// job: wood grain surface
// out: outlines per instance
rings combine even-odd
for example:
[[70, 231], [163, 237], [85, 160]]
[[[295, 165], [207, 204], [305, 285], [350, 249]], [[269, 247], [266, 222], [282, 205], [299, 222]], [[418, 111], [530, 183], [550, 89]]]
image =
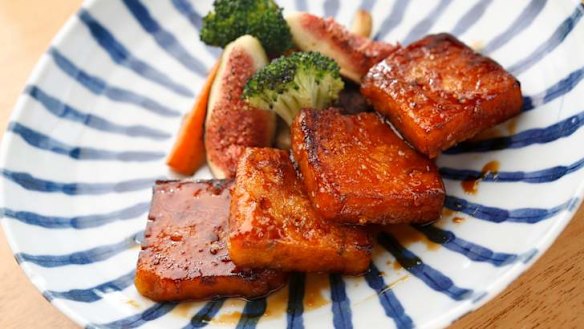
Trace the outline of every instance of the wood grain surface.
[[[496, 298], [478, 310], [457, 321], [451, 328], [584, 328], [584, 208], [581, 208], [574, 219], [554, 244], [536, 264]], [[68, 17], [74, 13], [80, 4], [80, 0], [0, 0], [0, 131], [4, 131], [11, 111], [34, 65], [49, 45], [50, 41]], [[0, 328], [78, 328], [75, 324], [45, 300], [20, 269], [14, 259], [3, 234], [0, 229]]]

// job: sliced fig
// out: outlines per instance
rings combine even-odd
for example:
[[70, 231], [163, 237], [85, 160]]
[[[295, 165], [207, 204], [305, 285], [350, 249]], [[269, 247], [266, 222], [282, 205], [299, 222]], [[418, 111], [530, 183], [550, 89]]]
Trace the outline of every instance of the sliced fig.
[[206, 120], [205, 135], [205, 145], [207, 152], [207, 162], [212, 172], [216, 178], [233, 178], [239, 158], [243, 153], [246, 147], [261, 147], [272, 146], [275, 130], [275, 116], [273, 112], [252, 108], [240, 98], [246, 82], [255, 72], [268, 63], [267, 56], [259, 41], [254, 37], [245, 35], [227, 45], [222, 56], [221, 63], [210, 93]]
[[317, 51], [325, 55], [334, 59], [341, 66], [341, 74], [355, 82], [360, 83], [361, 78], [368, 72], [369, 68], [376, 64], [385, 58], [396, 49], [396, 46], [382, 42], [378, 42], [357, 34], [351, 32], [331, 18], [326, 19], [303, 12], [297, 12], [286, 17], [287, 22], [291, 30], [294, 44], [303, 51]]

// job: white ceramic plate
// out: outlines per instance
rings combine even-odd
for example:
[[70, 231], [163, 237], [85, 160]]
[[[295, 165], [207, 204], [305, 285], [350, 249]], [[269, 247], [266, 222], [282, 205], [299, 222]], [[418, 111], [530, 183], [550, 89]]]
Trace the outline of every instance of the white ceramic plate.
[[[573, 215], [583, 195], [584, 137], [584, 82], [584, 10], [580, 1], [372, 1], [283, 1], [279, 1], [286, 11], [303, 10], [334, 17], [346, 25], [360, 6], [373, 12], [376, 38], [407, 43], [431, 32], [451, 32], [501, 63], [521, 80], [526, 106], [522, 115], [494, 129], [485, 141], [463, 144], [438, 159], [449, 192], [442, 221], [417, 233], [382, 237], [370, 273], [357, 279], [337, 276], [294, 276], [289, 287], [272, 297], [251, 302], [236, 300], [159, 305], [139, 296], [132, 283], [139, 239], [145, 223], [153, 180], [170, 175], [163, 161], [184, 114], [189, 110], [208, 70], [220, 52], [204, 46], [197, 37], [202, 15], [208, 11], [212, 1], [162, 0], [89, 1], [67, 23], [37, 67], [18, 102], [3, 144], [0, 165], [2, 169], [1, 189], [4, 228], [19, 263], [47, 299], [82, 326], [131, 328], [136, 327], [176, 328], [210, 326], [321, 328], [332, 327], [442, 327], [484, 303], [502, 290], [546, 250]], [[497, 174], [489, 174], [479, 183], [477, 194], [465, 194], [460, 181], [479, 175], [482, 167], [494, 160], [501, 164]], [[201, 170], [196, 177], [210, 177], [208, 170]], [[418, 237], [428, 236], [439, 244]]]

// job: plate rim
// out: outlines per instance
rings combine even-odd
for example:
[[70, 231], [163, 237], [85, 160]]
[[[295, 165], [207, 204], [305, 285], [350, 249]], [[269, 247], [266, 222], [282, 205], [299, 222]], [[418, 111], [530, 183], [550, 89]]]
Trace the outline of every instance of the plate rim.
[[[531, 246], [539, 251], [526, 262], [517, 262], [508, 267], [506, 271], [489, 285], [485, 287], [485, 296], [476, 301], [469, 300], [451, 309], [440, 316], [427, 322], [424, 327], [437, 328], [446, 327], [470, 313], [477, 310], [493, 299], [524, 274], [545, 254], [572, 220], [577, 212], [584, 204], [584, 180], [574, 189], [575, 193], [571, 196], [578, 198], [572, 206], [555, 219], [556, 221], [543, 237], [537, 240], [537, 245]], [[25, 87], [36, 81], [44, 74], [50, 71], [48, 51], [51, 47], [57, 47], [64, 43], [80, 26], [78, 19], [78, 14], [81, 10], [90, 9], [102, 0], [82, 0], [80, 7], [72, 14], [66, 20], [52, 39], [47, 47], [35, 64], [25, 83]], [[49, 299], [44, 286], [46, 280], [43, 276], [36, 273], [28, 263], [16, 261], [29, 280], [49, 303], [79, 326], [84, 327], [92, 322], [77, 312], [75, 308], [63, 303], [58, 299]], [[0, 223], [13, 256], [19, 249], [19, 244], [13, 235], [3, 211], [0, 211]], [[12, 148], [14, 136], [5, 130], [0, 146], [0, 168], [5, 168], [9, 152]], [[8, 124], [17, 120], [25, 110], [28, 100], [25, 94], [21, 91], [8, 119]], [[4, 191], [8, 191], [4, 179], [0, 179], [0, 205], [6, 206]], [[568, 0], [572, 3], [580, 3], [580, 0]], [[584, 7], [579, 8], [584, 12]], [[208, 328], [216, 327], [212, 325]]]

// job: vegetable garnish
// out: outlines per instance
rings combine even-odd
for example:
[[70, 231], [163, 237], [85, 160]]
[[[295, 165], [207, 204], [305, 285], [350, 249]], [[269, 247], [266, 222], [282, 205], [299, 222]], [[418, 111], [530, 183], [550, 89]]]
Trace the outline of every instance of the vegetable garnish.
[[221, 62], [220, 58], [212, 68], [191, 112], [185, 118], [175, 143], [167, 159], [168, 166], [178, 173], [185, 175], [191, 175], [205, 163], [204, 131], [204, 125], [207, 109], [207, 105], [211, 88]]
[[241, 0], [237, 1], [229, 0], [216, 0], [213, 5], [215, 10], [210, 12], [203, 19], [203, 25], [200, 36], [201, 40], [208, 45], [217, 46], [224, 48], [227, 44], [244, 35], [248, 34], [258, 38], [268, 54], [273, 55], [277, 55], [281, 54], [292, 47], [292, 38], [290, 30], [282, 14], [282, 9], [272, 0]]
[[319, 109], [327, 108], [337, 99], [340, 92], [344, 88], [344, 83], [341, 78], [339, 65], [333, 60], [317, 52], [298, 52], [286, 57], [278, 58], [255, 74], [246, 85], [242, 97], [251, 105], [261, 109], [274, 111], [290, 125], [295, 116], [304, 108]]

